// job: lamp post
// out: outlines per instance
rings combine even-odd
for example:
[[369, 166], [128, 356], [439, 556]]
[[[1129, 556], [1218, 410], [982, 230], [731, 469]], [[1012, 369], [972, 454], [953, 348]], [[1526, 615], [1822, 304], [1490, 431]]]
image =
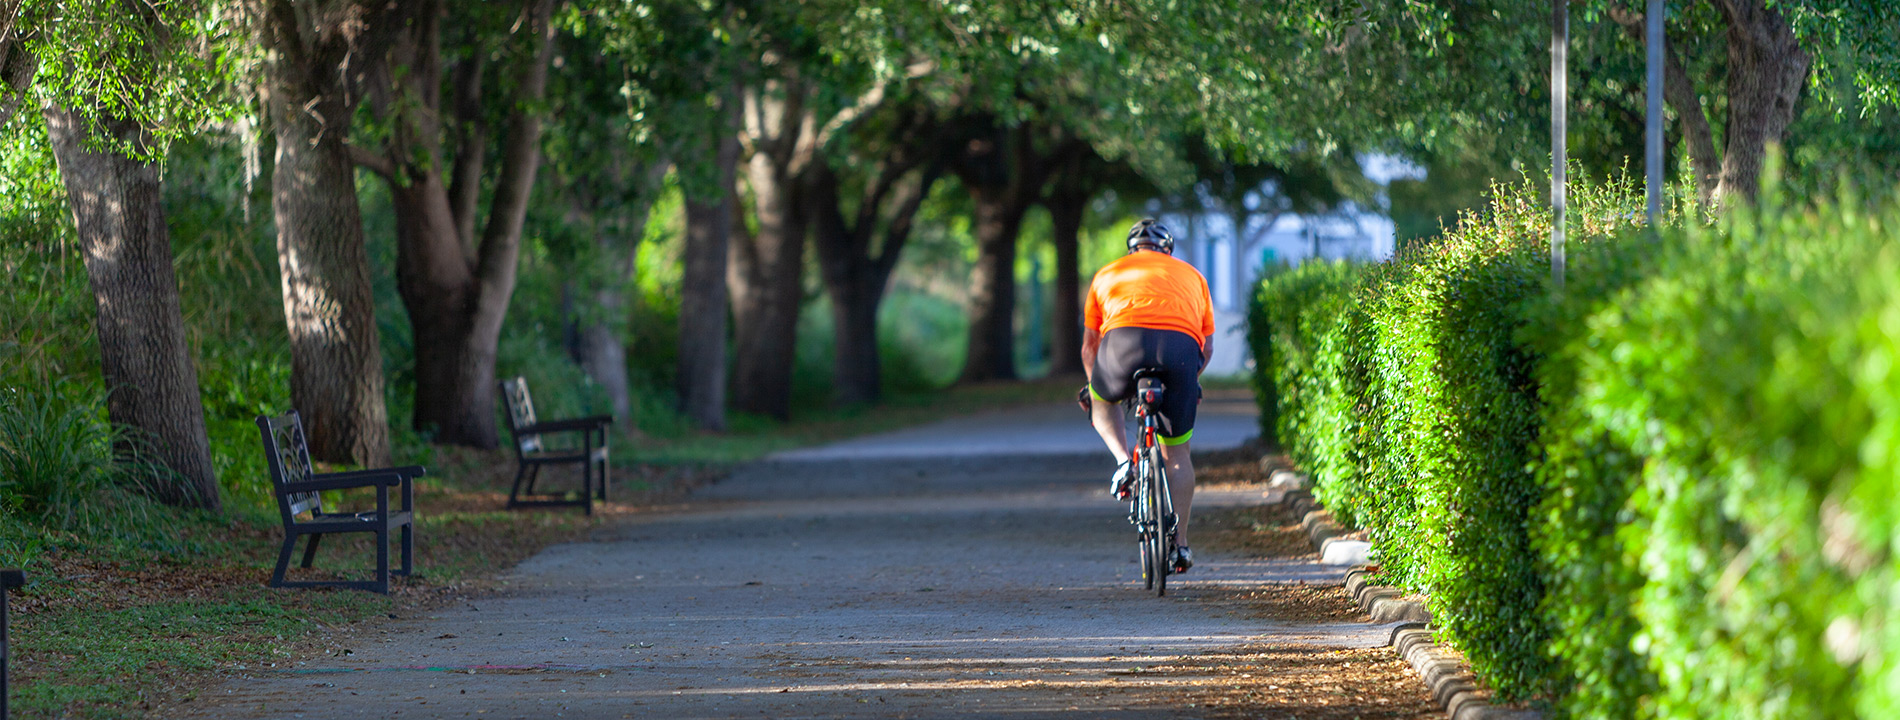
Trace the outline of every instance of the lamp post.
[[1551, 196], [1553, 220], [1550, 242], [1551, 272], [1553, 287], [1560, 293], [1564, 288], [1567, 196], [1567, 161], [1566, 130], [1568, 22], [1566, 0], [1552, 0], [1552, 29], [1550, 45], [1551, 61], [1551, 133], [1552, 151]]
[[1652, 232], [1657, 227], [1662, 208], [1663, 178], [1664, 51], [1665, 41], [1663, 30], [1665, 10], [1663, 0], [1647, 0], [1645, 41], [1646, 51], [1646, 130], [1645, 157], [1647, 208], [1646, 215], [1647, 223]]

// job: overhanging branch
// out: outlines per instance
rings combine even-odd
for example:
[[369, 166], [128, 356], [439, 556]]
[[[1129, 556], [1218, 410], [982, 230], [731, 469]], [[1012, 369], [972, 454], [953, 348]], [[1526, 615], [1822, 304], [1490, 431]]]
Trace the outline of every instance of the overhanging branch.
[[397, 180], [397, 170], [393, 162], [385, 155], [380, 154], [352, 143], [346, 143], [346, 147], [350, 160], [356, 165], [372, 171], [387, 180], [393, 181]]
[[[817, 134], [814, 144], [815, 149], [822, 149], [827, 146], [833, 137], [854, 122], [878, 107], [885, 99], [891, 80], [884, 80], [879, 82], [860, 96], [849, 106], [840, 111], [824, 124]], [[928, 75], [936, 69], [935, 60], [927, 60], [907, 66], [903, 80], [907, 81]]]

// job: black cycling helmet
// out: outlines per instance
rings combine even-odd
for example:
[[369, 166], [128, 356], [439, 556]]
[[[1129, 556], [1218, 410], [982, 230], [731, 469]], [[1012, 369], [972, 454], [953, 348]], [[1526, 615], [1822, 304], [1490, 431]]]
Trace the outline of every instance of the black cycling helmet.
[[1144, 248], [1160, 251], [1171, 255], [1174, 247], [1174, 238], [1169, 230], [1153, 218], [1144, 218], [1131, 227], [1127, 236], [1127, 249], [1131, 253]]

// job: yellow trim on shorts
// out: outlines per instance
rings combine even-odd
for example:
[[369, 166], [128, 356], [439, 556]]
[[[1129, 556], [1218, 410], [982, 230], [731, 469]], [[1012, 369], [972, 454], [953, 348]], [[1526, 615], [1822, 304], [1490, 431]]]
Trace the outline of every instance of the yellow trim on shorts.
[[1159, 437], [1159, 441], [1162, 445], [1171, 446], [1175, 446], [1187, 443], [1191, 438], [1194, 430], [1190, 430], [1186, 433], [1177, 437]]
[[1098, 393], [1093, 387], [1092, 382], [1087, 385], [1090, 396], [1097, 402], [1109, 402]]

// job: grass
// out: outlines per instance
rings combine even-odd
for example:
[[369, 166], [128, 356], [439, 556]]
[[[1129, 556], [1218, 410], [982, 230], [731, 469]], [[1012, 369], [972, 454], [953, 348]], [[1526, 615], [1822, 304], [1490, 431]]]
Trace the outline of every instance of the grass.
[[[190, 549], [170, 554], [119, 544], [110, 535], [85, 542], [70, 534], [42, 545], [52, 549], [27, 562], [29, 587], [14, 597], [14, 707], [18, 717], [128, 718], [158, 715], [229, 673], [284, 664], [377, 619], [421, 611], [451, 599], [487, 591], [498, 574], [549, 544], [577, 540], [615, 515], [633, 511], [654, 493], [635, 493], [632, 502], [605, 506], [592, 518], [571, 511], [513, 512], [504, 510], [505, 490], [494, 487], [503, 454], [443, 452], [466, 466], [459, 476], [433, 478], [418, 486], [417, 578], [398, 580], [390, 597], [347, 590], [279, 590], [265, 587], [281, 536], [274, 517], [225, 519], [202, 516], [177, 516]], [[374, 567], [372, 535], [326, 537], [314, 570], [293, 569], [293, 577], [369, 577]], [[362, 497], [348, 497], [344, 506], [362, 507]]]
[[[29, 586], [13, 597], [13, 708], [18, 717], [113, 719], [173, 714], [220, 678], [250, 669], [282, 666], [323, 653], [347, 653], [348, 638], [388, 617], [418, 613], [446, 601], [490, 591], [501, 573], [550, 544], [585, 539], [594, 527], [672, 500], [732, 465], [783, 450], [988, 410], [1071, 399], [1080, 382], [1072, 378], [962, 386], [936, 393], [895, 395], [875, 407], [802, 409], [785, 425], [739, 416], [728, 435], [693, 433], [622, 439], [616, 446], [615, 501], [598, 507], [593, 518], [568, 510], [527, 512], [503, 509], [514, 466], [508, 452], [434, 448], [430, 474], [417, 483], [417, 579], [398, 580], [391, 596], [336, 590], [276, 590], [264, 587], [281, 537], [274, 512], [239, 511], [223, 517], [165, 510], [119, 516], [121, 526], [80, 533], [35, 526], [16, 513], [0, 519], [0, 545], [28, 572]], [[365, 575], [374, 555], [369, 536], [326, 538], [314, 572], [318, 575]], [[155, 523], [175, 542], [152, 544]], [[360, 507], [362, 496], [325, 499]]]
[[[241, 669], [289, 662], [296, 644], [316, 630], [311, 622], [347, 623], [382, 614], [400, 601], [358, 593], [324, 592], [291, 595], [266, 591], [261, 588], [232, 591], [215, 600], [169, 601], [108, 610], [71, 610], [50, 618], [23, 617], [12, 643], [24, 650], [13, 709], [21, 717], [68, 717], [109, 718], [146, 716], [159, 707], [192, 698], [207, 677], [224, 668]], [[57, 666], [57, 679], [46, 676]]]

